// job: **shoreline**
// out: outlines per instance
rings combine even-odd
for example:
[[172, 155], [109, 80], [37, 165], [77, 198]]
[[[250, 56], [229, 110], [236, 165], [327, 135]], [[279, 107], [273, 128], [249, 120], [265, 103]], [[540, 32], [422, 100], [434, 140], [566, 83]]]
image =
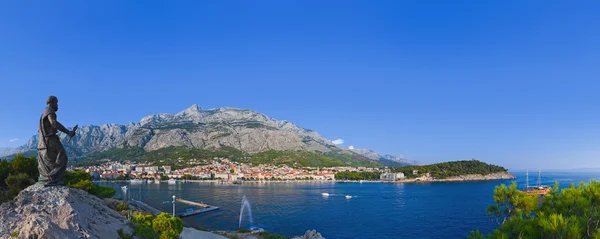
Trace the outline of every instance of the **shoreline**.
[[[240, 181], [241, 184], [248, 183], [294, 183], [303, 182], [312, 183], [316, 182], [325, 183], [362, 183], [386, 183], [419, 183], [442, 182], [472, 182], [481, 181], [504, 180], [512, 180], [518, 178], [511, 173], [505, 172], [495, 173], [484, 175], [478, 174], [474, 174], [455, 176], [442, 179], [436, 179], [432, 177], [426, 176], [415, 178], [392, 181], [378, 180], [272, 180], [248, 180]], [[178, 180], [178, 183], [182, 182], [201, 183], [209, 183], [228, 184], [235, 185], [233, 182], [224, 182], [221, 180]], [[124, 182], [131, 183], [131, 180], [94, 180], [93, 183], [111, 183]], [[135, 184], [156, 184], [153, 182], [139, 182]], [[167, 179], [159, 182], [162, 183], [168, 183]]]

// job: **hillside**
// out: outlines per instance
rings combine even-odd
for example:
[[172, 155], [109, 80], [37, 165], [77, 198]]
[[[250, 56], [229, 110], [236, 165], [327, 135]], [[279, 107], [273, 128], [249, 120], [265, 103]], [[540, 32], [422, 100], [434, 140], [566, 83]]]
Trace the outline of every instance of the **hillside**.
[[[454, 161], [434, 164], [421, 166], [410, 166], [394, 168], [391, 171], [404, 173], [409, 178], [419, 177], [427, 173], [432, 177], [436, 179], [442, 179], [459, 176], [481, 174], [479, 175], [484, 175], [507, 172], [508, 170], [503, 167], [489, 164], [476, 160], [466, 160], [462, 161]], [[418, 170], [419, 173], [413, 174], [413, 170]]]
[[86, 154], [83, 158], [76, 162], [76, 165], [80, 166], [101, 164], [103, 161], [108, 159], [121, 162], [128, 161], [150, 163], [157, 166], [166, 165], [170, 165], [179, 168], [183, 167], [190, 159], [203, 160], [211, 160], [216, 157], [221, 158], [227, 158], [233, 161], [256, 164], [263, 164], [286, 165], [294, 167], [320, 167], [343, 166], [359, 166], [382, 167], [383, 165], [373, 161], [366, 160], [358, 155], [351, 155], [333, 152], [325, 154], [305, 151], [295, 151], [289, 150], [285, 151], [271, 150], [259, 153], [250, 154], [231, 147], [222, 147], [218, 149], [205, 149], [189, 148], [181, 146], [177, 147], [173, 146], [148, 152], [138, 147], [129, 147], [110, 149], [105, 151]]
[[[399, 158], [392, 158], [388, 160], [370, 159], [356, 152], [343, 148], [338, 147], [329, 140], [324, 138], [313, 130], [305, 129], [285, 120], [276, 120], [251, 110], [232, 108], [220, 108], [205, 110], [196, 105], [192, 106], [176, 114], [156, 114], [144, 117], [137, 123], [130, 123], [125, 125], [109, 124], [98, 126], [91, 125], [81, 127], [70, 143], [65, 134], [59, 134], [69, 157], [73, 161], [90, 161], [88, 159], [101, 158], [104, 151], [111, 150], [107, 154], [121, 158], [126, 157], [138, 159], [142, 156], [149, 157], [147, 153], [171, 147], [181, 147], [188, 148], [190, 153], [199, 152], [194, 149], [208, 150], [217, 153], [222, 149], [233, 148], [245, 153], [252, 154], [269, 151], [304, 151], [328, 156], [342, 161], [346, 164], [355, 165], [380, 165], [383, 161], [392, 164], [408, 165], [408, 163]], [[27, 144], [17, 149], [18, 152], [28, 155], [37, 153], [38, 136], [34, 135]], [[361, 159], [367, 162], [354, 162]]]

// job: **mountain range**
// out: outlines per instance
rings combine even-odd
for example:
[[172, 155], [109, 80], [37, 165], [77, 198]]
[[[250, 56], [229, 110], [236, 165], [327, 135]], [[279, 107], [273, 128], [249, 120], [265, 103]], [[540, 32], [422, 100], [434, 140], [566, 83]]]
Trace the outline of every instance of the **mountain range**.
[[[285, 120], [277, 120], [260, 113], [251, 110], [226, 107], [204, 110], [197, 105], [193, 105], [177, 114], [168, 114], [164, 113], [151, 115], [144, 117], [137, 123], [131, 123], [123, 125], [117, 124], [91, 125], [80, 127], [75, 137], [69, 143], [66, 134], [59, 134], [70, 159], [77, 160], [91, 153], [104, 151], [110, 149], [129, 147], [138, 147], [148, 152], [169, 147], [183, 146], [188, 148], [211, 149], [217, 149], [223, 147], [231, 147], [249, 153], [257, 153], [272, 150], [285, 151], [285, 150], [314, 152], [324, 154], [336, 153], [349, 155], [360, 160], [369, 160], [388, 165], [412, 165], [416, 162], [388, 155], [380, 155], [371, 150], [349, 149], [339, 147], [313, 130], [305, 129]], [[24, 145], [16, 149], [16, 152], [36, 154], [39, 135], [35, 135]]]
[[14, 153], [15, 151], [15, 149], [14, 148], [6, 147], [0, 147], [0, 157], [9, 155]]

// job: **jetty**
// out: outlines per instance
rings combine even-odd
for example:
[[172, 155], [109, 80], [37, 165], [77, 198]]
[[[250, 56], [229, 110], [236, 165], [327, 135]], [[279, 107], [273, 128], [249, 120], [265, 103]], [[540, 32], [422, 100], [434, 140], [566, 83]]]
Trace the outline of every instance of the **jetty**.
[[208, 208], [189, 208], [184, 211], [185, 212], [176, 213], [176, 216], [179, 217], [184, 217], [191, 216], [206, 212], [211, 211], [218, 209], [218, 207], [210, 207]]
[[[207, 204], [190, 201], [177, 198], [176, 201], [182, 203], [188, 204], [199, 207], [201, 208], [189, 208], [182, 212], [179, 212], [175, 214], [178, 217], [184, 217], [191, 216], [214, 210], [219, 209], [219, 207], [213, 206]], [[130, 199], [129, 202], [139, 208], [147, 212], [151, 212], [155, 216], [163, 212], [141, 201], [133, 199]]]
[[163, 212], [141, 201], [133, 199], [130, 199], [129, 202], [134, 205], [143, 210], [151, 213], [156, 216], [157, 215]]
[[190, 205], [201, 207], [203, 208], [214, 207], [207, 204], [194, 202], [192, 201], [185, 200], [180, 198], [176, 198], [176, 202], [178, 202]]
[[197, 215], [198, 214], [219, 209], [219, 207], [213, 206], [207, 204], [195, 202], [178, 198], [176, 198], [176, 202], [178, 202], [198, 207], [200, 208], [189, 208], [185, 211], [181, 213], [176, 214], [177, 216], [182, 217]]

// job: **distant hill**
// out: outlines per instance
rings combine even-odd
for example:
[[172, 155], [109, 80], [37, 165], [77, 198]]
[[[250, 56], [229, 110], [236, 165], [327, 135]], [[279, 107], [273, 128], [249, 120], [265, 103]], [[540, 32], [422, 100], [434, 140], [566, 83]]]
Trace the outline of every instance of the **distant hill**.
[[235, 162], [250, 163], [256, 165], [261, 164], [284, 165], [295, 167], [318, 167], [351, 166], [382, 167], [383, 165], [377, 162], [354, 157], [336, 152], [332, 152], [324, 154], [306, 151], [295, 151], [289, 150], [285, 151], [271, 150], [253, 154], [247, 153], [231, 147], [223, 147], [216, 149], [207, 149], [189, 148], [181, 146], [177, 147], [169, 147], [148, 152], [138, 147], [132, 147], [116, 148], [103, 151], [86, 154], [83, 158], [76, 162], [77, 166], [98, 165], [108, 159], [121, 162], [128, 161], [150, 163], [157, 166], [164, 165], [171, 165], [177, 168], [185, 167], [189, 161], [193, 159], [201, 163], [205, 161], [209, 161], [215, 158], [227, 158]]
[[382, 155], [372, 150], [368, 149], [362, 149], [351, 147], [348, 149], [354, 152], [362, 155], [374, 161], [377, 161], [382, 164], [392, 166], [401, 166], [414, 165], [418, 165], [418, 163], [417, 162], [413, 160], [409, 160], [402, 157], [395, 156], [387, 154], [386, 155]]
[[[410, 164], [392, 156], [381, 161], [380, 158], [372, 159], [354, 151], [339, 147], [312, 130], [302, 128], [288, 121], [276, 120], [252, 110], [232, 108], [220, 108], [204, 110], [196, 104], [176, 114], [155, 114], [142, 118], [139, 123], [130, 123], [125, 125], [113, 124], [81, 126], [75, 137], [69, 143], [65, 134], [59, 134], [70, 159], [74, 161], [95, 158], [103, 152], [108, 151], [106, 155], [116, 156], [116, 152], [139, 155], [152, 155], [147, 153], [171, 147], [193, 149], [201, 149], [217, 153], [223, 148], [232, 148], [251, 155], [263, 152], [276, 152], [280, 151], [299, 156], [299, 154], [290, 152], [304, 151], [324, 156], [354, 165], [403, 165]], [[16, 151], [26, 154], [37, 154], [38, 135], [34, 135], [27, 143]]]

